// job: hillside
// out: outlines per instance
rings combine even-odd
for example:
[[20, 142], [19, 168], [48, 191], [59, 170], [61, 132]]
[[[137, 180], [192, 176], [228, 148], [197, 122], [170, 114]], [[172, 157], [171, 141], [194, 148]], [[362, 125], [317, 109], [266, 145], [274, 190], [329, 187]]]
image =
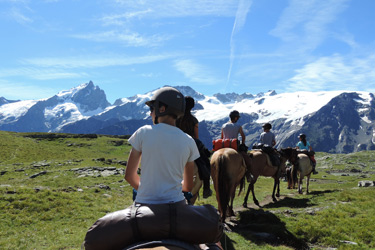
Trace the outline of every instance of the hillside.
[[[69, 134], [17, 133], [0, 131], [0, 219], [3, 227], [0, 233], [0, 249], [79, 249], [88, 228], [99, 218], [110, 212], [125, 208], [132, 203], [132, 188], [122, 179], [130, 147], [125, 139], [106, 136], [80, 136]], [[350, 154], [339, 154], [317, 153], [318, 175], [313, 175], [310, 184], [310, 194], [297, 195], [297, 190], [288, 190], [285, 182], [281, 182], [281, 196], [276, 203], [270, 200], [273, 182], [271, 178], [260, 177], [255, 186], [255, 192], [262, 207], [255, 206], [249, 198], [248, 209], [242, 208], [244, 194], [235, 198], [236, 216], [228, 220], [229, 230], [222, 242], [226, 249], [333, 249], [364, 249], [375, 248], [375, 228], [374, 187], [358, 187], [358, 182], [365, 180], [375, 181], [375, 151], [364, 151]], [[207, 199], [199, 199], [196, 205], [209, 204], [218, 206], [214, 195]]]

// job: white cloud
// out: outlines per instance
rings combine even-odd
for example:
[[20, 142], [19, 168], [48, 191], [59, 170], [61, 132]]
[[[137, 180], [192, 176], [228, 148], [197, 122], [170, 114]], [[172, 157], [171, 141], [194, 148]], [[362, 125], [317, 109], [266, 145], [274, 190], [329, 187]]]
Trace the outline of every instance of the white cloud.
[[2, 80], [0, 80], [0, 96], [5, 98], [9, 100], [19, 100], [17, 99], [26, 100], [30, 100], [41, 99], [46, 98], [52, 96], [58, 92], [59, 90], [48, 87], [40, 86], [35, 86], [27, 84], [20, 82], [13, 82]]
[[7, 77], [22, 76], [38, 80], [44, 80], [65, 79], [81, 77], [87, 77], [87, 73], [80, 73], [68, 72], [60, 70], [52, 69], [44, 69], [29, 67], [20, 67], [22, 68], [2, 69], [0, 71], [0, 77]]
[[72, 37], [76, 38], [89, 40], [99, 42], [118, 42], [122, 43], [127, 46], [142, 47], [154, 47], [158, 46], [163, 42], [170, 39], [170, 36], [153, 35], [149, 37], [142, 36], [136, 32], [120, 32], [112, 30], [113, 31], [100, 32], [88, 34], [80, 34], [72, 35]]
[[33, 19], [30, 18], [23, 14], [20, 10], [13, 8], [13, 10], [12, 8], [8, 14], [10, 18], [22, 25], [28, 24], [33, 22]]
[[118, 56], [101, 56], [96, 57], [92, 56], [86, 57], [74, 57], [56, 58], [52, 57], [48, 58], [35, 58], [23, 59], [22, 63], [38, 67], [45, 67], [68, 68], [93, 68], [100, 67], [121, 66], [125, 66], [139, 64], [144, 64], [156, 62], [161, 61], [175, 57], [177, 55], [169, 54], [157, 54], [155, 55], [149, 55], [145, 56], [131, 57], [126, 55]]
[[288, 7], [284, 11], [279, 20], [275, 28], [270, 33], [270, 34], [280, 38], [285, 42], [292, 44], [294, 51], [298, 49], [303, 51], [315, 49], [326, 37], [328, 33], [327, 25], [333, 22], [336, 18], [346, 7], [346, 3], [349, 0], [329, 0], [325, 1], [315, 0], [309, 1], [291, 0]]
[[374, 67], [375, 63], [375, 55], [371, 55], [366, 58], [345, 58], [338, 55], [330, 57], [322, 57], [315, 61], [304, 66], [304, 67], [295, 71], [298, 73], [287, 81], [289, 85], [287, 88], [288, 91], [308, 91], [331, 90], [348, 90], [369, 91], [374, 89], [375, 81], [375, 71]]
[[[131, 13], [139, 13], [146, 14], [141, 12], [148, 10], [147, 17], [154, 18], [188, 17], [189, 16], [210, 16], [214, 15], [219, 16], [234, 16], [236, 12], [239, 0], [177, 0], [179, 1], [171, 0], [165, 0], [161, 1], [157, 0], [140, 1], [114, 0], [117, 4], [127, 10], [128, 16]], [[134, 15], [135, 17], [139, 17], [139, 15]]]
[[177, 70], [183, 73], [186, 78], [193, 82], [205, 84], [216, 84], [219, 82], [212, 74], [209, 69], [204, 66], [197, 63], [192, 60], [191, 60], [185, 59], [187, 60], [176, 60], [174, 65]]

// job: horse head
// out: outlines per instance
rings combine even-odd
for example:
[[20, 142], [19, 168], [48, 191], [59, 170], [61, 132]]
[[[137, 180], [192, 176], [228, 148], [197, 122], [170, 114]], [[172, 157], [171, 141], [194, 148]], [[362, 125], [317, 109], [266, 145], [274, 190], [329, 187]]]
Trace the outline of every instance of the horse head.
[[286, 159], [287, 160], [294, 165], [297, 163], [298, 157], [298, 153], [296, 149], [297, 148], [286, 147], [288, 148], [283, 148], [279, 151], [280, 155]]

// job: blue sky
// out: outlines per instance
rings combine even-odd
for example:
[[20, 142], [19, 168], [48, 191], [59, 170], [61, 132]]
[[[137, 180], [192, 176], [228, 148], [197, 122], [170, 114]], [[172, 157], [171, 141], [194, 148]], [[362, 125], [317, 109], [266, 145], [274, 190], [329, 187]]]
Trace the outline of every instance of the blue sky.
[[371, 0], [180, 0], [32, 0], [0, 0], [0, 96], [13, 100], [40, 99], [50, 97], [60, 91], [69, 89], [91, 80], [107, 93], [107, 98], [111, 103], [120, 98], [141, 94], [165, 85], [187, 85], [206, 95], [231, 92], [255, 94], [275, 89], [278, 93], [300, 91], [356, 90], [375, 92], [375, 1]]

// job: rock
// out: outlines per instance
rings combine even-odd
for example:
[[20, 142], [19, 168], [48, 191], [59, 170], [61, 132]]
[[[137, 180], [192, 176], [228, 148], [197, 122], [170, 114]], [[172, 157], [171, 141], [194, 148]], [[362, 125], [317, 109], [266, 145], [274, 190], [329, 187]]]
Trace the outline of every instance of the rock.
[[44, 171], [40, 172], [29, 177], [31, 178], [35, 178], [39, 176], [43, 175], [47, 173], [47, 171]]
[[101, 189], [107, 190], [111, 190], [112, 189], [108, 186], [103, 184], [100, 184], [96, 186], [99, 187]]
[[374, 186], [374, 181], [365, 180], [363, 181], [359, 181], [358, 183], [358, 187], [367, 187]]

